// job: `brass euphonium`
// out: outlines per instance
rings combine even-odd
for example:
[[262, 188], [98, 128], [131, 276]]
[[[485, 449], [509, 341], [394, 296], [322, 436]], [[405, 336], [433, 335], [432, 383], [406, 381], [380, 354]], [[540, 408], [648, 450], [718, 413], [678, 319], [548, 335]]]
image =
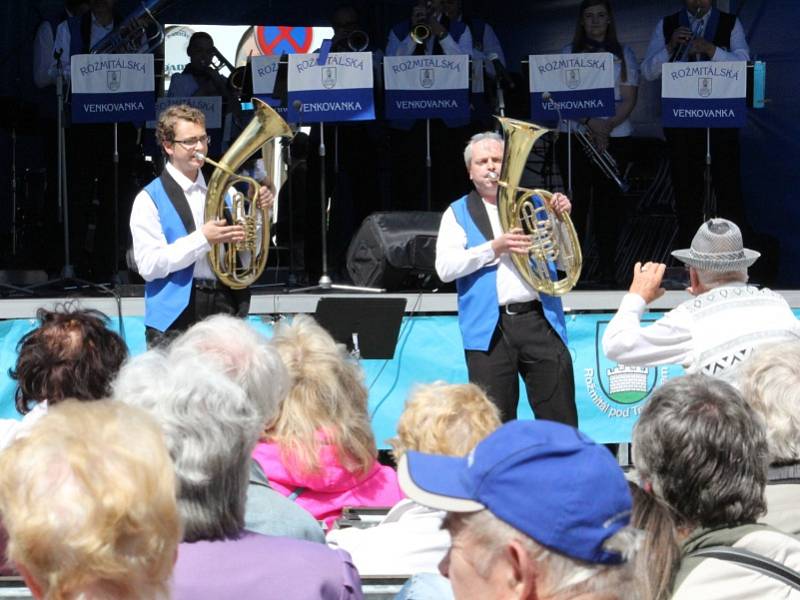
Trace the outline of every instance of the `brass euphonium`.
[[[209, 181], [205, 207], [205, 221], [226, 218], [226, 207], [234, 222], [243, 225], [246, 237], [242, 242], [213, 244], [209, 254], [211, 266], [221, 283], [233, 289], [241, 289], [249, 286], [259, 278], [265, 268], [268, 254], [270, 233], [270, 210], [258, 207], [258, 191], [261, 183], [252, 178], [235, 173], [248, 158], [276, 137], [292, 137], [292, 131], [283, 119], [268, 104], [253, 98], [255, 116], [218, 162], [211, 160], [197, 152], [196, 156], [214, 166], [214, 171]], [[240, 182], [248, 184], [248, 202], [243, 193], [234, 190], [231, 206], [226, 204], [226, 196], [230, 186]], [[272, 163], [265, 160], [265, 168], [270, 175]], [[272, 176], [268, 175], [269, 181], [275, 181]]]
[[[568, 214], [558, 217], [552, 207], [552, 193], [545, 190], [521, 188], [519, 184], [530, 152], [537, 139], [552, 130], [534, 124], [498, 116], [504, 135], [504, 154], [498, 187], [498, 209], [500, 222], [504, 232], [519, 229], [531, 237], [531, 244], [528, 254], [511, 254], [512, 260], [521, 277], [538, 292], [550, 295], [563, 295], [572, 289], [579, 279], [582, 266], [582, 253], [575, 229]], [[559, 280], [556, 269], [566, 272], [565, 276]]]

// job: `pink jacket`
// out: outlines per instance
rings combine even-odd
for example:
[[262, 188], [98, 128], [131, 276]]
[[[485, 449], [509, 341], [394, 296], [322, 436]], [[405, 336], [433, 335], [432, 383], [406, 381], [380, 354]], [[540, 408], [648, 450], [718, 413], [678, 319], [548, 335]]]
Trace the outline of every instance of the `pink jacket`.
[[279, 447], [273, 443], [258, 442], [252, 456], [259, 463], [273, 488], [288, 497], [299, 488], [304, 488], [294, 502], [308, 511], [318, 520], [323, 521], [329, 529], [335, 520], [341, 516], [343, 506], [365, 507], [390, 507], [405, 497], [398, 486], [396, 473], [392, 468], [382, 465], [376, 460], [367, 474], [360, 478], [347, 471], [339, 462], [334, 447], [326, 445], [322, 447], [320, 461], [323, 466], [322, 471], [316, 474], [308, 475], [289, 471], [281, 459]]

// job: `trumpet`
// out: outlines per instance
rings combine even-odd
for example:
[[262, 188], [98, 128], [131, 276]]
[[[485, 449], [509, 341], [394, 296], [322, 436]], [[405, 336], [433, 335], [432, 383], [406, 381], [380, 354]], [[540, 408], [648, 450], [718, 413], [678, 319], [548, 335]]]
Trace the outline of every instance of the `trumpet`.
[[246, 73], [246, 66], [236, 67], [215, 47], [213, 46], [211, 60], [209, 67], [220, 75], [223, 68], [227, 68], [229, 72], [227, 80], [231, 90], [238, 95], [242, 90]]
[[346, 39], [346, 44], [349, 50], [353, 52], [364, 52], [369, 46], [370, 40], [369, 36], [365, 31], [359, 30], [353, 30], [348, 35]]
[[425, 44], [428, 39], [431, 35], [431, 30], [429, 26], [424, 23], [420, 23], [413, 26], [410, 32], [410, 36], [415, 43], [419, 45]]
[[693, 41], [703, 36], [705, 28], [705, 23], [701, 19], [703, 15], [703, 9], [699, 5], [694, 16], [696, 20], [692, 30], [692, 34], [689, 40], [675, 48], [668, 62], [684, 62], [686, 58]]
[[606, 149], [600, 151], [596, 146], [591, 138], [586, 126], [579, 123], [574, 131], [577, 139], [587, 156], [600, 170], [607, 178], [615, 183], [620, 190], [624, 193], [628, 191], [630, 186], [625, 179], [620, 173], [617, 161]]

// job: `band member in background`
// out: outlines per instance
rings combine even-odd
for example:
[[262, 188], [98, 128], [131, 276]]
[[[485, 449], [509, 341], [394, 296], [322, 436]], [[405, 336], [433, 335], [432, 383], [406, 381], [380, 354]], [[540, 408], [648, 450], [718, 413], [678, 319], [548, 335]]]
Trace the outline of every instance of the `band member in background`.
[[[615, 110], [614, 117], [598, 117], [571, 123], [573, 129], [581, 129], [598, 154], [608, 152], [617, 162], [620, 167], [631, 154], [630, 146], [633, 129], [629, 117], [636, 104], [639, 79], [638, 63], [632, 49], [618, 41], [612, 8], [609, 0], [583, 0], [580, 6], [573, 41], [562, 49], [562, 53], [608, 52], [614, 55]], [[591, 158], [574, 134], [572, 144], [572, 176], [573, 208], [572, 219], [582, 244], [584, 255], [588, 255], [587, 238], [591, 230], [600, 263], [596, 278], [598, 283], [605, 286], [615, 286], [615, 254], [621, 227], [622, 192], [617, 184]], [[565, 186], [568, 190], [567, 137], [562, 136], [557, 140], [556, 147], [559, 166]], [[562, 123], [562, 131], [566, 131], [566, 125]], [[591, 213], [591, 223], [586, 222]]]
[[59, 24], [73, 17], [83, 15], [89, 8], [89, 0], [65, 0], [63, 7], [57, 14], [44, 16], [36, 31], [33, 50], [33, 79], [36, 87], [43, 88], [55, 84], [55, 79], [52, 71], [55, 36]]
[[[397, 24], [390, 30], [387, 42], [386, 56], [461, 54], [470, 54], [472, 46], [472, 37], [468, 27], [461, 21], [451, 19], [443, 10], [442, 0], [429, 1], [418, 0], [413, 4], [410, 18]], [[417, 43], [412, 35], [413, 28], [420, 25], [428, 26], [430, 35], [421, 43]]]
[[[452, 21], [464, 22], [470, 32], [472, 45], [470, 55], [473, 60], [471, 78], [472, 93], [470, 99], [472, 110], [470, 132], [476, 133], [495, 126], [493, 115], [505, 113], [505, 94], [501, 103], [497, 87], [501, 86], [506, 92], [515, 86], [505, 69], [506, 63], [502, 47], [492, 26], [482, 19], [464, 14], [461, 0], [441, 0], [442, 13]], [[482, 82], [482, 90], [476, 83]]]
[[[642, 69], [643, 76], [650, 81], [660, 78], [662, 64], [676, 60], [695, 61], [749, 61], [749, 49], [741, 22], [734, 16], [712, 7], [712, 0], [684, 0], [682, 9], [660, 20], [651, 37]], [[688, 246], [696, 229], [703, 220], [703, 175], [706, 152], [706, 130], [697, 128], [663, 128], [668, 145], [678, 224], [677, 246]], [[710, 131], [712, 184], [717, 200], [716, 212], [705, 216], [720, 216], [739, 223], [747, 236], [749, 229], [746, 224], [740, 180], [740, 150], [738, 128], [714, 128]]]
[[230, 81], [221, 75], [211, 64], [216, 51], [213, 39], [210, 34], [200, 31], [193, 34], [190, 38], [186, 51], [190, 61], [185, 67], [182, 73], [173, 75], [170, 80], [170, 85], [167, 96], [172, 97], [183, 97], [202, 96], [221, 97], [223, 106], [222, 111], [223, 119], [222, 148], [226, 148], [229, 140], [236, 137], [242, 128], [241, 106], [237, 92], [232, 86]]
[[[186, 105], [168, 107], [159, 117], [155, 136], [168, 161], [160, 177], [154, 180], [135, 197], [130, 218], [130, 223], [135, 261], [140, 275], [145, 279], [145, 325], [148, 346], [158, 345], [207, 316], [218, 313], [246, 316], [249, 310], [249, 290], [235, 292], [221, 283], [213, 271], [207, 256], [212, 244], [242, 241], [245, 235], [243, 225], [227, 224], [224, 219], [203, 221], [208, 186], [200, 169], [203, 163], [194, 153], [207, 154], [208, 139], [203, 112]], [[259, 203], [263, 209], [272, 205], [274, 195], [267, 185], [259, 189]]]
[[[498, 180], [502, 167], [504, 144], [500, 134], [485, 131], [472, 137], [464, 152], [468, 172], [475, 189], [450, 205], [442, 217], [436, 247], [436, 271], [443, 282], [456, 281], [458, 292], [459, 318], [470, 382], [478, 384], [499, 408], [503, 422], [516, 419], [519, 396], [519, 375], [523, 377], [531, 407], [536, 418], [557, 421], [574, 426], [578, 423], [571, 356], [562, 336], [556, 331], [558, 317], [551, 312], [553, 296], [546, 298], [544, 307], [541, 296], [521, 278], [512, 261], [511, 253], [528, 254], [531, 238], [519, 230], [503, 232], [498, 215]], [[564, 194], [554, 194], [553, 209], [557, 214], [570, 213], [571, 203]], [[558, 299], [556, 310], [562, 310]]]
[[[386, 56], [437, 55], [470, 55], [472, 51], [472, 38], [469, 29], [463, 22], [451, 19], [443, 10], [442, 0], [425, 1], [417, 0], [411, 6], [410, 18], [395, 25], [389, 32], [386, 52]], [[426, 122], [422, 120], [397, 120], [389, 122], [390, 131], [392, 168], [391, 187], [391, 208], [395, 210], [425, 210], [427, 206], [426, 169]], [[431, 119], [430, 124], [431, 183], [431, 209], [444, 210], [447, 200], [463, 193], [469, 188], [461, 167], [451, 161], [469, 137], [468, 119], [453, 120]], [[423, 40], [417, 34], [424, 31]]]
[[[140, 157], [137, 132], [133, 124], [124, 122], [117, 125], [117, 138], [119, 190], [115, 194], [114, 181], [114, 168], [115, 133], [112, 124], [73, 124], [67, 129], [66, 148], [71, 256], [78, 276], [96, 281], [108, 281], [120, 266], [113, 264], [114, 250], [114, 213], [119, 220], [119, 231], [125, 231], [124, 222], [135, 190], [132, 169]], [[123, 21], [115, 12], [115, 0], [89, 0], [89, 11], [62, 22], [57, 29], [50, 75], [56, 77], [59, 65], [66, 81], [70, 76], [70, 60], [73, 55], [86, 54]], [[117, 258], [124, 256], [128, 240], [118, 239]], [[69, 95], [65, 93], [65, 102], [69, 102]]]
[[200, 31], [194, 33], [190, 38], [186, 51], [190, 61], [185, 67], [182, 73], [173, 75], [170, 80], [168, 96], [175, 97], [206, 96], [227, 96], [229, 89], [227, 80], [211, 67], [212, 60], [215, 50], [213, 38], [206, 32]]
[[[373, 212], [389, 210], [391, 164], [387, 129], [383, 118], [374, 120], [344, 122], [325, 127], [326, 165], [326, 183], [330, 200], [328, 240], [328, 265], [331, 274], [343, 276], [346, 271], [346, 252], [355, 233], [364, 219]], [[294, 238], [305, 239], [307, 275], [311, 281], [317, 281], [321, 273], [321, 214], [319, 138], [319, 127], [312, 127], [310, 134], [310, 153], [308, 163], [308, 214], [305, 220], [294, 219]], [[353, 4], [343, 3], [337, 5], [330, 15], [330, 21], [334, 34], [331, 41], [330, 52], [369, 52], [372, 56], [374, 89], [382, 89], [383, 51], [375, 46], [365, 24], [365, 17]], [[376, 93], [376, 114], [382, 112], [382, 98]]]

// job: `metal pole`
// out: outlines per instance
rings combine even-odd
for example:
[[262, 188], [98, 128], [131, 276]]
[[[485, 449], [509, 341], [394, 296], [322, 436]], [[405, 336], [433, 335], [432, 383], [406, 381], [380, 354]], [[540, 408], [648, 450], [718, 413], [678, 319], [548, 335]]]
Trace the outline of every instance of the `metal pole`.
[[119, 263], [119, 162], [118, 139], [118, 124], [115, 120], [113, 124], [113, 220], [114, 218], [113, 229], [114, 233], [113, 238], [113, 260], [112, 277], [116, 277], [118, 273]]
[[704, 221], [716, 216], [716, 207], [712, 199], [711, 176], [711, 157], [710, 134], [710, 127], [706, 127], [706, 150], [704, 172]]
[[571, 138], [572, 121], [567, 120], [567, 167], [568, 172], [567, 183], [567, 196], [573, 201], [572, 168], [572, 136]]
[[327, 250], [327, 205], [326, 182], [326, 151], [324, 137], [324, 123], [320, 121], [320, 143], [319, 147], [320, 169], [321, 220], [322, 262], [322, 271], [318, 286], [323, 289], [328, 289], [333, 285], [328, 273]]
[[431, 146], [431, 142], [430, 119], [426, 119], [426, 210], [431, 212], [432, 204], [432, 169]]

